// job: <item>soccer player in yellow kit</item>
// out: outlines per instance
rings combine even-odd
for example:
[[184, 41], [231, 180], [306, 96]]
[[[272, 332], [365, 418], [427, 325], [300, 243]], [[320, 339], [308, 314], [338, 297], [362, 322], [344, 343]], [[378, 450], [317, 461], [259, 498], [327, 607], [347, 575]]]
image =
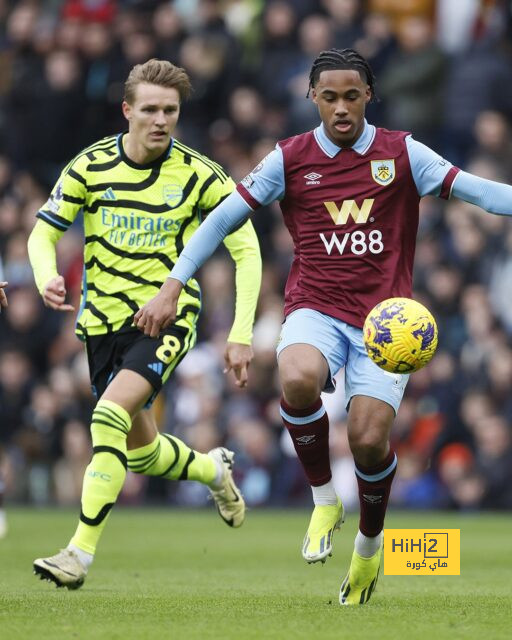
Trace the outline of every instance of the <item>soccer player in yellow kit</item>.
[[[157, 293], [184, 247], [205, 216], [233, 191], [235, 185], [219, 165], [173, 138], [182, 102], [189, 94], [190, 83], [185, 71], [166, 61], [153, 59], [132, 69], [126, 82], [122, 107], [129, 132], [105, 138], [82, 151], [64, 169], [46, 204], [37, 214], [38, 220], [29, 239], [29, 254], [38, 288], [47, 307], [62, 311], [74, 310], [67, 302], [64, 280], [56, 270], [55, 245], [82, 210], [85, 236], [82, 296], [76, 324], [77, 334], [86, 344], [92, 385], [98, 401], [93, 412], [91, 426], [93, 457], [85, 472], [79, 524], [67, 548], [52, 557], [34, 560], [35, 573], [71, 590], [82, 586], [108, 515], [124, 483], [127, 468], [135, 472], [178, 480], [195, 480], [208, 485], [221, 517], [233, 528], [244, 523], [245, 503], [232, 478], [233, 453], [221, 447], [202, 455], [172, 435], [158, 433], [150, 403], [196, 340], [196, 324], [201, 304], [199, 284], [191, 278], [180, 297], [177, 322], [154, 339], [143, 335], [133, 325], [133, 314]], [[236, 265], [236, 311], [225, 354], [227, 369], [232, 369], [241, 388], [247, 384], [247, 370], [252, 357], [251, 340], [255, 309], [261, 280], [261, 259], [256, 235], [250, 222], [245, 222], [224, 241]]]

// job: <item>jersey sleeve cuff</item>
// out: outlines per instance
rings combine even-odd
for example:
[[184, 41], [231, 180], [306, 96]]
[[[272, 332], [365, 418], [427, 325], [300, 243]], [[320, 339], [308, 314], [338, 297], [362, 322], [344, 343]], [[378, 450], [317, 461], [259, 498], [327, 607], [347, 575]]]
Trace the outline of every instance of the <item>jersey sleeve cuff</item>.
[[453, 185], [455, 178], [460, 171], [461, 170], [457, 167], [454, 166], [449, 169], [444, 179], [441, 187], [440, 196], [438, 197], [448, 200], [451, 195]]
[[239, 333], [234, 327], [229, 334], [227, 340], [227, 342], [235, 343], [250, 346], [252, 343], [252, 332], [249, 336], [245, 333]]
[[248, 191], [240, 182], [236, 187], [237, 192], [239, 193], [249, 207], [253, 210], [255, 210], [261, 207], [261, 205]]
[[185, 286], [190, 278], [192, 277], [198, 268], [198, 265], [190, 258], [186, 255], [182, 253], [178, 261], [171, 271], [167, 277], [175, 279], [181, 282]]

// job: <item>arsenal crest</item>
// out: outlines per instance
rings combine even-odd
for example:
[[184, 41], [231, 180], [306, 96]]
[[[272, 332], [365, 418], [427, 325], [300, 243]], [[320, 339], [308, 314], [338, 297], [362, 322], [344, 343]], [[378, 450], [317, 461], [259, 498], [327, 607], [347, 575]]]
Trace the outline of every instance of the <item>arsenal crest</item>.
[[394, 159], [389, 159], [385, 160], [379, 160], [371, 161], [371, 169], [372, 179], [379, 184], [384, 186], [390, 184], [394, 180], [395, 174], [395, 164]]
[[180, 203], [183, 196], [183, 190], [180, 185], [172, 184], [166, 184], [163, 188], [163, 196], [165, 201], [170, 208], [174, 208]]

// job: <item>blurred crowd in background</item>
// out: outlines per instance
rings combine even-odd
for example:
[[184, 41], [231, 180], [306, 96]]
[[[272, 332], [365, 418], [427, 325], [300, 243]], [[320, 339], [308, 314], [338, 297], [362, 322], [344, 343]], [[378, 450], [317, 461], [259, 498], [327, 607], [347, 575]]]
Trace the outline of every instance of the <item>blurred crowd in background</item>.
[[[36, 504], [78, 504], [83, 473], [91, 454], [89, 422], [93, 404], [83, 346], [74, 336], [74, 317], [45, 309], [34, 284], [25, 246], [37, 212], [65, 164], [83, 147], [106, 135], [127, 129], [120, 110], [124, 81], [131, 67], [152, 57], [163, 57], [187, 69], [194, 87], [192, 98], [184, 105], [176, 137], [218, 161], [238, 181], [281, 139], [317, 126], [317, 108], [306, 97], [311, 60], [323, 49], [353, 47], [370, 60], [377, 77], [378, 102], [371, 104], [366, 115], [375, 125], [406, 130], [464, 169], [493, 180], [512, 183], [512, 16], [509, 2], [492, 0], [187, 0], [0, 0], [0, 246], [10, 306], [0, 317], [0, 427], [1, 467], [8, 501]], [[400, 460], [390, 503], [412, 508], [512, 508], [512, 220], [488, 214], [461, 201], [422, 200], [415, 274], [415, 297], [431, 309], [439, 325], [439, 350], [430, 366], [412, 375], [391, 436]], [[276, 204], [253, 216], [264, 258], [264, 275], [254, 335], [254, 355], [248, 390], [240, 391], [223, 372], [222, 354], [233, 314], [233, 264], [221, 250], [200, 271], [204, 297], [198, 345], [185, 359], [155, 405], [162, 430], [176, 434], [201, 452], [223, 443], [236, 452], [236, 475], [249, 506], [310, 504], [310, 492], [278, 413], [280, 395], [274, 352], [282, 320], [282, 295], [293, 249]], [[336, 394], [323, 396], [330, 417], [334, 481], [349, 509], [357, 505], [357, 488], [347, 441], [343, 373], [339, 374]], [[197, 483], [172, 483], [129, 474], [120, 501], [127, 503], [205, 504], [207, 492]], [[82, 230], [76, 224], [59, 242], [59, 270], [65, 277], [72, 301], [78, 309], [82, 268]]]

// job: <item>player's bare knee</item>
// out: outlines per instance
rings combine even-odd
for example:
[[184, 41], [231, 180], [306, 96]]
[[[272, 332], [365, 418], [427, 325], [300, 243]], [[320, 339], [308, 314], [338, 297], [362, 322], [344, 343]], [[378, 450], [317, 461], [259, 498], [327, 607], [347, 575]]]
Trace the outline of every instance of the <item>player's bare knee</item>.
[[388, 440], [386, 435], [382, 434], [380, 430], [372, 429], [349, 433], [349, 445], [355, 460], [360, 464], [364, 466], [372, 466], [380, 463], [386, 456], [388, 448]]
[[312, 405], [318, 399], [321, 390], [318, 382], [318, 378], [315, 371], [295, 369], [281, 372], [281, 381], [284, 397], [287, 403], [296, 409], [302, 409]]

